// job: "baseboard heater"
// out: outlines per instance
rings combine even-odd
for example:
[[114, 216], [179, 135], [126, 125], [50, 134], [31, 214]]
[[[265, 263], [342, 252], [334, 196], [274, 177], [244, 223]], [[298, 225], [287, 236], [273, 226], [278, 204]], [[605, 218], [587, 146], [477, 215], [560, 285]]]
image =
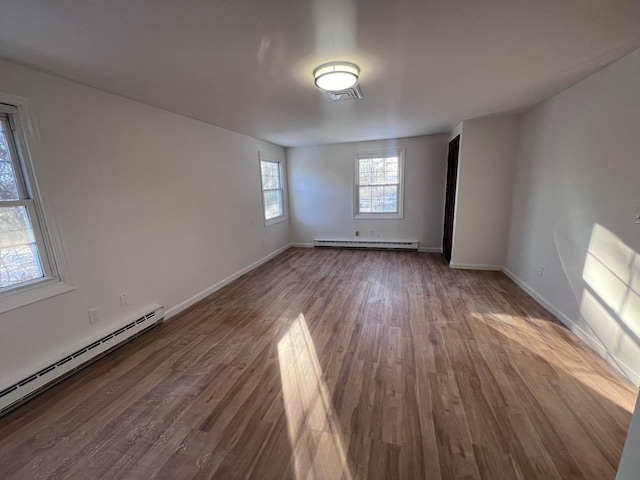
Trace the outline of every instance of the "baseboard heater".
[[328, 247], [351, 248], [384, 249], [407, 250], [418, 250], [418, 242], [409, 240], [385, 240], [377, 238], [373, 239], [315, 239], [313, 243], [314, 247]]
[[165, 315], [163, 306], [158, 306], [148, 313], [75, 351], [31, 375], [0, 391], [0, 417], [43, 391], [47, 389], [127, 342], [147, 331], [163, 321]]

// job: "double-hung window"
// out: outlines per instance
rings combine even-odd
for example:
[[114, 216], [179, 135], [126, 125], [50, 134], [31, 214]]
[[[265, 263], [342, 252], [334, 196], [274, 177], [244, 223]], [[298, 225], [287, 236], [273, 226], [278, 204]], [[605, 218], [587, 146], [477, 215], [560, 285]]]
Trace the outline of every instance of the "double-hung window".
[[[25, 137], [21, 125], [18, 108], [12, 105], [0, 103], [0, 312], [4, 311], [72, 289], [60, 282], [48, 238], [34, 185]], [[51, 288], [54, 283], [63, 285], [57, 285]]]
[[354, 218], [403, 218], [403, 176], [404, 150], [399, 151], [364, 154], [357, 154], [356, 159], [354, 201]]
[[262, 155], [260, 157], [260, 163], [262, 191], [265, 225], [270, 225], [281, 221], [286, 220], [285, 203], [284, 180], [282, 161], [275, 158], [266, 157]]

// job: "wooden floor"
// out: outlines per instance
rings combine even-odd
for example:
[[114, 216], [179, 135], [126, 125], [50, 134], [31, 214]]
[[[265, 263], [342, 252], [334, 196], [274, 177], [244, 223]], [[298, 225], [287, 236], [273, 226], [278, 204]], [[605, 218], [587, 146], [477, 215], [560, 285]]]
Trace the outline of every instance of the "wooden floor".
[[637, 391], [501, 273], [449, 270], [440, 255], [396, 252], [292, 249], [26, 404], [0, 420], [0, 479], [76, 478], [81, 479], [189, 479], [193, 478], [324, 479], [614, 479]]

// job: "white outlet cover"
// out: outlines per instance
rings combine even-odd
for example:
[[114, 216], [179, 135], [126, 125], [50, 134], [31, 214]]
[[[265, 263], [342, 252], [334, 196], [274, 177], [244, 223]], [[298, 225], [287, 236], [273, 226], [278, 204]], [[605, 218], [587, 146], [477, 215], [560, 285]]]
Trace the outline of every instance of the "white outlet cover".
[[89, 312], [89, 318], [90, 324], [94, 324], [99, 322], [100, 320], [99, 313], [99, 309], [97, 306], [96, 308], [90, 309]]

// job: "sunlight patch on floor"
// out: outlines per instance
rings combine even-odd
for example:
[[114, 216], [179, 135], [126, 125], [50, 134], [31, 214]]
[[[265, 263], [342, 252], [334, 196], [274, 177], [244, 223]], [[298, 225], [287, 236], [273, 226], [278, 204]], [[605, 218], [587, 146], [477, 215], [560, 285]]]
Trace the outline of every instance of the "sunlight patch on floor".
[[284, 402], [296, 479], [352, 479], [347, 462], [338, 421], [332, 407], [328, 390], [322, 378], [322, 372], [314, 345], [304, 315], [300, 314], [291, 325], [287, 332], [278, 343], [278, 354]]
[[[536, 355], [542, 361], [547, 362], [565, 373], [591, 390], [600, 395], [627, 411], [632, 412], [635, 398], [632, 394], [627, 398], [601, 387], [602, 377], [588, 364], [583, 363], [581, 359], [570, 353], [573, 349], [561, 351], [548, 344], [543, 336], [529, 332], [525, 326], [528, 321], [516, 315], [500, 314], [494, 313], [488, 314], [474, 313], [473, 318], [484, 323], [493, 330], [500, 335], [504, 347], [522, 349]], [[621, 378], [623, 382], [628, 381]]]

